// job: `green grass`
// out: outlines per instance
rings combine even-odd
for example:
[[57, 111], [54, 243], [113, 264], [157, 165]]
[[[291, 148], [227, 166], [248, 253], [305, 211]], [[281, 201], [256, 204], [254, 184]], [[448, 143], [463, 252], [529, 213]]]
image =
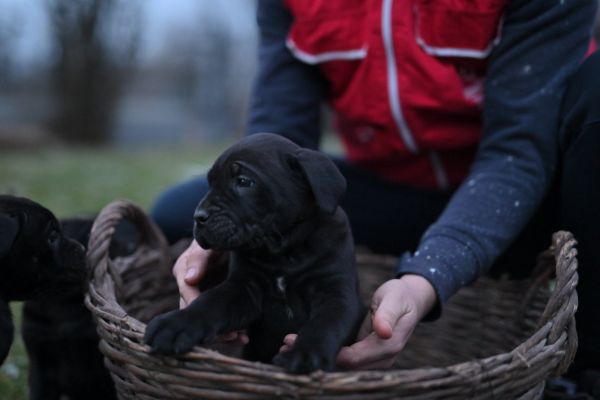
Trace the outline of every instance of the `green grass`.
[[[96, 213], [113, 199], [126, 198], [147, 209], [159, 193], [168, 186], [203, 172], [213, 162], [215, 157], [226, 145], [202, 146], [163, 149], [125, 150], [82, 148], [75, 149], [65, 148], [40, 149], [33, 151], [10, 151], [0, 150], [0, 193], [8, 193], [31, 198], [49, 208], [59, 217]], [[20, 335], [21, 304], [15, 303], [12, 307], [17, 330], [11, 351], [0, 371], [0, 399], [27, 400], [27, 358]]]

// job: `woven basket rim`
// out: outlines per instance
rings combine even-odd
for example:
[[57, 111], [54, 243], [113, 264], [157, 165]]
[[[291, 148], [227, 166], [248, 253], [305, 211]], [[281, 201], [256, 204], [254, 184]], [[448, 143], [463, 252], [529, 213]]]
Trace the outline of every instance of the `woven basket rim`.
[[[538, 327], [532, 335], [509, 351], [478, 359], [441, 367], [426, 367], [411, 369], [398, 369], [324, 372], [318, 371], [305, 375], [290, 374], [275, 366], [231, 357], [210, 349], [198, 346], [191, 352], [180, 356], [166, 357], [151, 355], [147, 346], [141, 344], [146, 325], [128, 314], [117, 301], [111, 282], [114, 276], [109, 270], [108, 249], [115, 226], [124, 218], [132, 222], [144, 233], [143, 242], [167, 255], [168, 245], [162, 234], [141, 209], [127, 200], [116, 200], [104, 207], [93, 225], [88, 248], [88, 259], [91, 276], [85, 303], [94, 315], [110, 319], [118, 323], [124, 333], [119, 340], [158, 363], [191, 363], [202, 360], [215, 362], [225, 367], [231, 366], [236, 373], [265, 377], [269, 380], [323, 389], [341, 383], [351, 392], [354, 383], [370, 384], [375, 390], [413, 381], [417, 375], [421, 382], [434, 381], [442, 377], [448, 377], [447, 383], [451, 385], [453, 373], [462, 378], [472, 376], [474, 382], [487, 365], [500, 358], [526, 367], [535, 364], [536, 346], [541, 341], [557, 349], [559, 361], [550, 374], [559, 375], [564, 373], [574, 356], [577, 345], [574, 316], [577, 305], [575, 287], [577, 283], [577, 263], [574, 237], [569, 232], [561, 231], [553, 234], [552, 245], [545, 256], [556, 259], [556, 287], [552, 292]], [[373, 254], [365, 257], [387, 257]], [[388, 263], [393, 259], [388, 257]]]

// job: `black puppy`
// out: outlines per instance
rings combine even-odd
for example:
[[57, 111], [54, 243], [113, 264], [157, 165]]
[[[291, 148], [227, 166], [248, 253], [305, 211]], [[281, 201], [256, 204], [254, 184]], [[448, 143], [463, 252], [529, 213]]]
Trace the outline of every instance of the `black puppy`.
[[31, 200], [0, 194], [0, 303], [2, 303], [2, 319], [3, 327], [0, 331], [0, 362], [4, 361], [12, 342], [13, 327], [8, 305], [10, 301], [23, 301], [31, 298], [56, 281], [58, 276], [76, 276], [82, 274], [81, 265], [85, 265], [85, 249], [81, 244], [62, 235], [59, 223], [51, 212]]
[[[2, 321], [13, 326], [6, 304], [13, 300], [26, 300], [23, 310], [23, 337], [29, 357], [29, 382], [31, 399], [60, 399], [66, 395], [70, 399], [112, 399], [116, 397], [112, 380], [103, 365], [103, 358], [98, 349], [98, 338], [91, 315], [83, 303], [86, 267], [84, 244], [87, 240], [93, 219], [74, 219], [60, 223], [50, 211], [31, 200], [4, 195], [0, 197], [0, 250], [0, 280], [2, 299], [0, 303], [5, 309]], [[12, 340], [12, 335], [3, 335], [0, 341], [4, 358]], [[0, 333], [6, 332], [1, 328]]]
[[[245, 138], [222, 154], [208, 173], [210, 190], [195, 210], [195, 239], [204, 248], [230, 252], [229, 275], [223, 283], [205, 292], [188, 307], [159, 316], [149, 323], [144, 340], [156, 354], [179, 354], [189, 351], [194, 345], [207, 342], [220, 334], [247, 328], [250, 341], [244, 350], [244, 356], [248, 359], [274, 363], [292, 372], [303, 373], [318, 369], [332, 370], [338, 349], [346, 342], [352, 339], [365, 312], [359, 296], [353, 242], [347, 218], [338, 203], [345, 190], [345, 180], [331, 160], [319, 152], [301, 148], [285, 138], [269, 134], [257, 134]], [[286, 333], [298, 333], [297, 341], [289, 352], [277, 354]]]

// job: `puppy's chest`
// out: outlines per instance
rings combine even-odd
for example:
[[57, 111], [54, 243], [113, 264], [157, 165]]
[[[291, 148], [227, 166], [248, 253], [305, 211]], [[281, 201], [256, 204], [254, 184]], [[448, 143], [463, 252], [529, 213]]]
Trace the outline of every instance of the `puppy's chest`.
[[270, 295], [266, 300], [265, 307], [265, 312], [282, 321], [297, 321], [304, 320], [308, 314], [308, 306], [303, 299], [303, 297], [294, 286], [294, 282], [282, 275], [272, 277]]

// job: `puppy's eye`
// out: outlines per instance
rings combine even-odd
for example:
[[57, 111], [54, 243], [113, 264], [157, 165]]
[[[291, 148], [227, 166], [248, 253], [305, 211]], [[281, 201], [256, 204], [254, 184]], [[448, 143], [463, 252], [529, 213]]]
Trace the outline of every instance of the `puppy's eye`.
[[48, 235], [47, 240], [50, 245], [51, 245], [55, 244], [58, 240], [60, 236], [59, 232], [53, 228]]
[[243, 187], [245, 188], [252, 187], [256, 184], [255, 183], [253, 180], [243, 176], [238, 176], [236, 179], [236, 185], [239, 187]]

